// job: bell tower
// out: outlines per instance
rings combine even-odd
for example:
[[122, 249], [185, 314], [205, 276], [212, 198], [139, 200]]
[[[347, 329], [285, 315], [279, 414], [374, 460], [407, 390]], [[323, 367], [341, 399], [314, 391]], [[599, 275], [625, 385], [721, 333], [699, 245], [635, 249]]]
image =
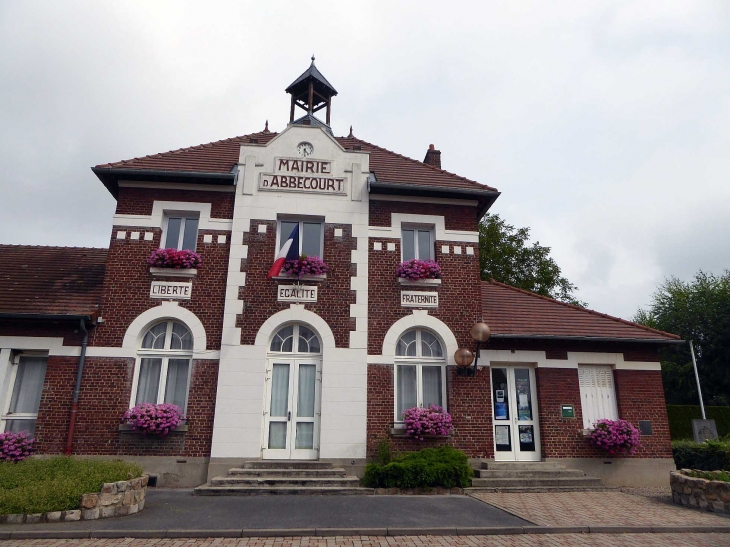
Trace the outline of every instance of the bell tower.
[[[330, 126], [331, 110], [331, 99], [338, 93], [317, 68], [314, 63], [316, 57], [312, 56], [311, 66], [284, 90], [291, 95], [290, 123], [299, 123], [305, 125], [320, 125], [321, 121], [314, 117], [314, 113], [326, 107], [326, 125]], [[295, 106], [302, 109], [307, 113], [303, 117], [295, 121]]]

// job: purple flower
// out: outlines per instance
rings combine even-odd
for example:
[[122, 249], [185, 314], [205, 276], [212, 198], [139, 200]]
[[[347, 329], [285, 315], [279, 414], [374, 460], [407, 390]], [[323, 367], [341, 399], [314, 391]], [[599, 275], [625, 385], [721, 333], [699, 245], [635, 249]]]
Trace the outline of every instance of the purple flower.
[[34, 443], [35, 439], [30, 437], [26, 432], [12, 433], [14, 432], [7, 432], [5, 433], [0, 433], [0, 461], [12, 462], [17, 463], [31, 456], [35, 451]]
[[640, 433], [628, 420], [613, 420], [601, 419], [594, 423], [594, 430], [589, 437], [591, 442], [597, 447], [607, 451], [611, 455], [619, 453], [627, 453], [633, 455], [641, 445]]
[[431, 405], [427, 408], [415, 407], [407, 409], [403, 412], [403, 419], [405, 424], [407, 435], [420, 440], [424, 440], [424, 435], [448, 436], [453, 430], [452, 418], [450, 414], [444, 411], [441, 406]]
[[414, 281], [424, 279], [439, 279], [442, 273], [439, 264], [433, 260], [427, 260], [413, 259], [399, 264], [396, 271], [396, 276], [402, 278]]
[[145, 435], [152, 434], [162, 437], [166, 436], [171, 431], [176, 428], [185, 417], [178, 406], [171, 404], [163, 404], [141, 403], [131, 409], [127, 410], [122, 418], [122, 422], [131, 425], [133, 430], [140, 432]]
[[187, 269], [196, 268], [202, 264], [202, 260], [199, 254], [189, 250], [179, 250], [172, 248], [161, 248], [152, 252], [150, 256], [147, 260], [148, 264], [153, 267], [176, 269]]
[[322, 275], [327, 273], [329, 269], [322, 259], [316, 256], [309, 257], [303, 254], [299, 259], [291, 260], [286, 261], [282, 267], [282, 272], [286, 275], [296, 276], [301, 279], [304, 275]]

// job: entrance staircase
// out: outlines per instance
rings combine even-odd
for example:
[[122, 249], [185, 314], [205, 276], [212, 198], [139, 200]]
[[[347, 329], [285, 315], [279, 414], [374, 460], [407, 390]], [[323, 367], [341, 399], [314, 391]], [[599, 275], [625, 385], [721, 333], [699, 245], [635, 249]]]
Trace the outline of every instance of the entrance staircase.
[[586, 476], [583, 471], [572, 469], [567, 469], [564, 464], [557, 462], [490, 462], [481, 461], [475, 468], [472, 486], [468, 491], [495, 492], [560, 492], [616, 490], [617, 488], [603, 486], [601, 479]]
[[243, 467], [230, 469], [227, 475], [213, 478], [210, 482], [194, 489], [194, 495], [206, 495], [247, 496], [268, 494], [351, 495], [373, 494], [374, 490], [360, 487], [358, 477], [348, 476], [343, 468], [334, 468], [331, 463], [314, 461], [283, 461], [249, 461], [244, 463]]

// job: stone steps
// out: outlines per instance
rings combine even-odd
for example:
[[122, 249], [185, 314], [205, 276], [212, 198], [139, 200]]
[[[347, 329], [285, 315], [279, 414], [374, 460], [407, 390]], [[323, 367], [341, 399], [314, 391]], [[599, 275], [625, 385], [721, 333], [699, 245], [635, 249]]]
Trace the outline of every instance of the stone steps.
[[472, 487], [479, 487], [504, 488], [509, 487], [591, 487], [602, 486], [602, 482], [599, 478], [580, 477], [582, 478], [564, 477], [556, 478], [491, 478], [487, 479], [479, 478], [472, 479]]
[[476, 478], [560, 478], [564, 477], [569, 478], [580, 478], [585, 477], [585, 473], [579, 470], [566, 469], [560, 470], [528, 470], [520, 471], [504, 470], [478, 469], [474, 472]]
[[312, 461], [247, 461], [241, 467], [230, 469], [227, 475], [213, 478], [206, 484], [194, 489], [194, 495], [206, 495], [239, 496], [296, 494], [319, 495], [354, 495], [373, 494], [375, 490], [361, 488], [357, 477], [347, 475], [344, 469], [332, 467], [332, 463]]
[[594, 486], [584, 486], [580, 487], [576, 486], [553, 486], [549, 487], [473, 487], [464, 489], [466, 494], [476, 493], [544, 493], [567, 492], [589, 492], [612, 491], [618, 491], [620, 487]]
[[475, 476], [472, 480], [472, 488], [467, 489], [471, 492], [557, 492], [580, 491], [594, 491], [613, 490], [603, 486], [602, 482], [599, 478], [587, 477], [583, 471], [572, 469], [567, 469], [563, 463], [557, 462], [506, 462], [480, 461], [475, 466]]

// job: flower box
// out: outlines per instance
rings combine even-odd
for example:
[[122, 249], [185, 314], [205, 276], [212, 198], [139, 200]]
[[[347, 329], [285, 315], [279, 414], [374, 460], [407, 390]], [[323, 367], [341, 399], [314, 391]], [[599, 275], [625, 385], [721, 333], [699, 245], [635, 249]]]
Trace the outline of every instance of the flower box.
[[[419, 440], [415, 438], [410, 436], [409, 437], [407, 430], [403, 427], [399, 427], [391, 427], [389, 432], [391, 437], [403, 438], [410, 438], [414, 440]], [[428, 434], [424, 434], [420, 437], [424, 440], [443, 439], [448, 439], [452, 434], [440, 435]]]
[[441, 279], [425, 279], [413, 280], [399, 277], [398, 280], [399, 284], [406, 286], [437, 286], [441, 285], [442, 281]]
[[147, 260], [148, 265], [155, 268], [170, 270], [177, 270], [194, 269], [200, 266], [202, 262], [200, 255], [191, 250], [180, 250], [173, 248], [160, 248], [153, 251]]
[[166, 436], [186, 423], [186, 418], [182, 413], [179, 407], [173, 404], [162, 403], [158, 404], [148, 403], [141, 403], [127, 410], [121, 419], [119, 424], [129, 426], [132, 431], [145, 435], [149, 435], [161, 438]]
[[303, 279], [310, 276], [316, 277], [325, 276], [329, 269], [322, 259], [316, 256], [309, 257], [303, 254], [298, 259], [285, 261], [280, 274], [290, 279]]
[[433, 260], [427, 260], [413, 259], [402, 262], [397, 266], [396, 273], [396, 277], [400, 279], [404, 279], [411, 282], [426, 280], [439, 280], [442, 274], [439, 264]]
[[169, 277], [192, 278], [196, 276], [198, 271], [196, 268], [180, 269], [170, 268], [150, 267], [150, 272], [152, 276], [159, 277]]
[[[118, 426], [118, 431], [121, 433], [144, 435], [141, 431], [137, 431], [129, 424], [123, 423]], [[189, 431], [189, 427], [186, 423], [182, 423], [170, 431], [168, 435], [185, 434]], [[152, 436], [147, 434], [147, 437], [155, 439], [161, 437]]]
[[278, 281], [300, 281], [321, 282], [327, 280], [327, 274], [313, 275], [303, 275], [300, 277], [296, 275], [287, 275], [283, 273], [279, 275], [272, 278]]

